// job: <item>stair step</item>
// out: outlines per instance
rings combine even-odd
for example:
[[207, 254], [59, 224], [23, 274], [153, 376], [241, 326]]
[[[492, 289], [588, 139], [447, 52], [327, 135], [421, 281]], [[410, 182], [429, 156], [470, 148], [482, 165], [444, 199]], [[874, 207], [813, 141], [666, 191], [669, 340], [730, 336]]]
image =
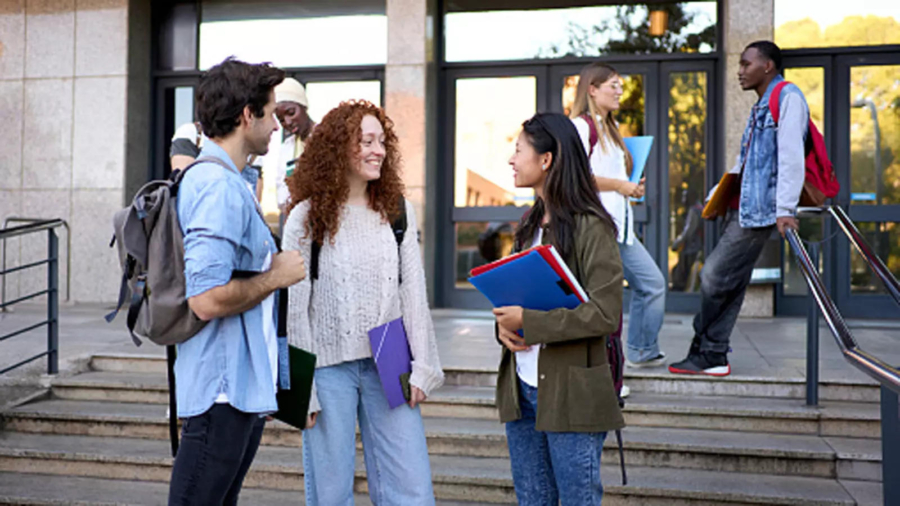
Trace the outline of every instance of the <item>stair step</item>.
[[[694, 395], [678, 395], [634, 393], [626, 400], [625, 415], [627, 425], [712, 429], [870, 438], [880, 438], [880, 407], [874, 403], [835, 401], [823, 401], [820, 407], [809, 407], [795, 399]], [[133, 373], [93, 371], [70, 377], [56, 379], [53, 383], [53, 395], [62, 399], [164, 404], [168, 402], [166, 378], [154, 373]], [[446, 386], [434, 392], [422, 407], [423, 415], [431, 417], [498, 419], [492, 387]]]
[[[714, 430], [629, 426], [623, 430], [626, 461], [632, 465], [655, 467], [671, 467], [755, 473], [848, 478], [860, 480], [880, 480], [881, 443], [874, 439], [828, 438], [811, 435], [794, 435]], [[168, 424], [163, 406], [157, 405], [52, 399], [40, 401], [19, 407], [5, 414], [5, 430], [39, 434], [59, 434], [168, 440]], [[495, 420], [424, 417], [430, 454], [481, 457], [504, 457], [508, 454], [504, 426]], [[280, 422], [267, 423], [263, 445], [295, 447], [303, 445], [299, 431]], [[614, 437], [607, 438], [604, 463], [615, 464], [618, 460]]]
[[[609, 504], [785, 504], [808, 505], [852, 505], [856, 502], [835, 479], [734, 473], [696, 470], [629, 466], [629, 486], [620, 486], [617, 466], [611, 465], [601, 468]], [[6, 433], [0, 436], [0, 472], [31, 473], [152, 482], [167, 482], [171, 471], [171, 460], [166, 442], [139, 439]], [[432, 455], [431, 460], [436, 495], [443, 500], [463, 500], [496, 503], [515, 503], [508, 459]], [[302, 460], [299, 448], [261, 447], [245, 483], [246, 489], [302, 490]], [[356, 493], [366, 492], [362, 460], [358, 457]]]
[[[634, 393], [685, 395], [741, 396], [753, 397], [805, 399], [805, 379], [801, 377], [786, 378], [774, 377], [756, 377], [735, 375], [723, 378], [714, 378], [702, 376], [678, 376], [670, 374], [663, 369], [650, 371], [625, 368], [625, 381]], [[161, 354], [148, 354], [104, 353], [93, 356], [90, 366], [93, 370], [108, 372], [153, 373], [165, 379], [165, 357]], [[880, 391], [878, 385], [871, 381], [848, 379], [821, 379], [819, 386], [819, 398], [824, 401], [880, 402]], [[471, 386], [490, 387], [496, 384], [496, 369], [446, 367], [445, 372], [445, 384], [449, 386]]]
[[[131, 505], [138, 506], [163, 505], [167, 503], [169, 487], [167, 483], [124, 480], [119, 480], [51, 475], [14, 473], [0, 473], [0, 504], [43, 506], [77, 505], [82, 506]], [[304, 505], [305, 501], [304, 495], [295, 491], [286, 491], [246, 488], [240, 494], [241, 503], [263, 506]], [[437, 506], [483, 506], [488, 503], [437, 501]], [[354, 503], [360, 506], [370, 506], [372, 503], [367, 495], [355, 494]]]

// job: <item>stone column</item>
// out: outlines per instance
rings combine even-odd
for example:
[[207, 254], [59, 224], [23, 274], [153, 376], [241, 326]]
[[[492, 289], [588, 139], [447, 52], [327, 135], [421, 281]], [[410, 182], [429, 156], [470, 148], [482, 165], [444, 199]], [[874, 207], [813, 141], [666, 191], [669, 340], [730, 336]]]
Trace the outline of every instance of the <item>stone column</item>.
[[436, 75], [433, 33], [433, 28], [437, 7], [435, 0], [387, 0], [386, 9], [388, 20], [388, 58], [385, 71], [385, 108], [395, 125], [403, 159], [404, 180], [409, 200], [414, 204], [421, 234], [429, 292], [433, 301], [434, 257], [435, 244], [434, 209], [437, 198], [433, 196], [434, 184], [428, 184], [436, 172], [436, 138], [434, 125], [436, 112]]
[[[725, 125], [726, 147], [725, 158], [726, 168], [730, 168], [740, 151], [740, 142], [750, 110], [758, 98], [753, 91], [742, 91], [737, 81], [737, 73], [741, 53], [748, 44], [757, 40], [774, 40], [774, 0], [724, 0], [725, 12], [722, 22], [724, 48], [726, 69], [724, 74], [725, 106]], [[774, 285], [770, 284], [749, 285], [740, 316], [768, 317], [774, 314]]]

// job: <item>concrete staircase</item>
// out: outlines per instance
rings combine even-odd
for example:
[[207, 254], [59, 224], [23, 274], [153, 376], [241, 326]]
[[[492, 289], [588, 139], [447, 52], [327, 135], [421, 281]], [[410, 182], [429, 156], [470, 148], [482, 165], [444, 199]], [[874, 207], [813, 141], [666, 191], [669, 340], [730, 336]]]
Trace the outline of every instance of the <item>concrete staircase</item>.
[[[820, 408], [805, 407], [803, 380], [762, 378], [730, 378], [716, 380], [651, 373], [626, 376], [633, 393], [626, 405], [625, 453], [630, 485], [622, 487], [613, 437], [608, 439], [601, 472], [606, 490], [604, 505], [743, 505], [756, 504], [827, 505], [881, 504], [881, 458], [878, 389], [873, 385], [849, 381], [822, 383]], [[167, 441], [165, 362], [161, 357], [105, 354], [92, 357], [84, 373], [55, 379], [50, 390], [2, 413], [0, 436], [0, 504], [164, 504], [172, 462]], [[493, 371], [450, 370], [447, 383], [423, 406], [436, 494], [441, 505], [515, 503], [503, 425], [498, 424], [492, 386], [497, 379]], [[244, 504], [302, 504], [303, 475], [300, 432], [277, 422], [267, 425], [262, 447], [245, 482]], [[360, 456], [357, 463], [357, 504], [368, 504], [364, 467]]]

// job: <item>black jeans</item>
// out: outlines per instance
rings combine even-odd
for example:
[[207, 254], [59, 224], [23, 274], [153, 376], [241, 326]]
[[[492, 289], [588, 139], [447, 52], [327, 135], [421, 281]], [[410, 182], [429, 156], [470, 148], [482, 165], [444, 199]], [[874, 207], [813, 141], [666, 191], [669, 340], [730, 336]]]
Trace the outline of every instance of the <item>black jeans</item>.
[[214, 404], [211, 408], [200, 415], [183, 420], [181, 442], [174, 464], [170, 485], [169, 506], [194, 505], [236, 505], [243, 481], [258, 449], [266, 419], [255, 413], [244, 413], [227, 404]]
[[695, 334], [694, 345], [699, 345], [699, 351], [705, 352], [726, 353], [729, 348], [730, 337], [737, 319], [752, 273], [753, 268], [766, 243], [772, 235], [776, 227], [744, 228], [740, 227], [738, 211], [729, 210], [725, 218], [724, 233], [701, 270], [701, 310], [694, 318], [693, 325]]

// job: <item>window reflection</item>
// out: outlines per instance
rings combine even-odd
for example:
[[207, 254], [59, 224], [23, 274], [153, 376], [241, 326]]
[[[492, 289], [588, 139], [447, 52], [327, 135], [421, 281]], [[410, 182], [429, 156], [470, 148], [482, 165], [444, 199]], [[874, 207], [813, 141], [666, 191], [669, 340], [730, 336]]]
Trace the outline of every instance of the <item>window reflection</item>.
[[533, 190], [516, 188], [508, 161], [515, 150], [515, 144], [523, 122], [536, 113], [536, 79], [532, 76], [519, 77], [475, 78], [460, 79], [456, 81], [455, 173], [455, 191], [454, 202], [456, 207], [485, 206], [530, 205], [533, 201]]
[[666, 11], [667, 21], [664, 32], [659, 36], [650, 35], [650, 8], [646, 5], [619, 5], [521, 10], [503, 10], [472, 12], [448, 12], [445, 16], [446, 61], [477, 61], [555, 58], [566, 56], [596, 56], [612, 53], [632, 54], [715, 51], [716, 27], [716, 4], [713, 0], [687, 2], [662, 2], [653, 4], [652, 11]]
[[456, 248], [455, 252], [456, 266], [456, 288], [474, 288], [467, 280], [472, 269], [507, 256], [511, 253], [514, 243], [514, 235], [517, 224], [516, 222], [458, 222], [456, 226]]
[[900, 204], [900, 88], [897, 77], [900, 73], [900, 66], [859, 66], [851, 68], [851, 81], [850, 100], [851, 104], [850, 123], [851, 158], [851, 197], [853, 205], [870, 204], [874, 205], [889, 204]]
[[[883, 260], [894, 276], [900, 278], [900, 226], [895, 222], [880, 223], [870, 222], [855, 223], [859, 230], [876, 255]], [[849, 246], [851, 250], [851, 292], [858, 293], [887, 294], [886, 290], [880, 279], [874, 275], [863, 258], [853, 247]]]
[[669, 290], [673, 292], [699, 292], [699, 273], [703, 263], [704, 226], [701, 216], [705, 194], [707, 100], [707, 74], [702, 72], [671, 73], [669, 80], [668, 140], [669, 180], [669, 251], [668, 255], [669, 277]]
[[897, 1], [875, 0], [856, 0], [852, 2], [829, 2], [827, 8], [822, 8], [822, 3], [817, 0], [775, 0], [775, 41], [782, 49], [799, 48], [857, 46], [892, 44], [900, 44], [900, 5]]
[[221, 7], [209, 11], [206, 6], [217, 2], [205, 2], [199, 32], [199, 66], [202, 71], [233, 55], [241, 60], [253, 63], [269, 62], [279, 67], [323, 67], [384, 64], [387, 59], [387, 17], [384, 13], [384, 2], [380, 6], [381, 12], [367, 12], [373, 9], [361, 9], [360, 13], [348, 12], [354, 9], [340, 9], [325, 3], [311, 8], [300, 2], [269, 2], [268, 10], [256, 15], [254, 4], [234, 2], [235, 14]]
[[326, 113], [344, 101], [354, 99], [364, 99], [378, 106], [381, 106], [381, 82], [377, 80], [370, 80], [366, 81], [309, 82], [305, 86], [309, 103], [309, 116], [318, 123]]

